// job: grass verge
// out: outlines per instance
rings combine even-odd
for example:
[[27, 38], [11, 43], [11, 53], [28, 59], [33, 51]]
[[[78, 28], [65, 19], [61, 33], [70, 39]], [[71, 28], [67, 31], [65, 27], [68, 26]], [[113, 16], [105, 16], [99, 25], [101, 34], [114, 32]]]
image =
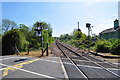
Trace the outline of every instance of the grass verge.
[[[29, 51], [29, 53], [27, 52], [22, 52], [17, 55], [24, 56], [28, 56], [37, 57], [41, 57], [42, 53], [42, 51], [40, 50], [32, 50], [34, 51]], [[50, 48], [48, 51], [49, 55], [51, 52]], [[46, 56], [46, 52], [45, 51], [44, 56]]]

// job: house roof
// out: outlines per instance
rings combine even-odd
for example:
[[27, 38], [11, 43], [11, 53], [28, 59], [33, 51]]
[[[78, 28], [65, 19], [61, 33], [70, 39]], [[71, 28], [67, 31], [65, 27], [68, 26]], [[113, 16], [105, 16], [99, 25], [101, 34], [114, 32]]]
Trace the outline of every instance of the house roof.
[[107, 33], [114, 32], [120, 29], [120, 27], [116, 29], [112, 28], [107, 29], [99, 33], [102, 34]]

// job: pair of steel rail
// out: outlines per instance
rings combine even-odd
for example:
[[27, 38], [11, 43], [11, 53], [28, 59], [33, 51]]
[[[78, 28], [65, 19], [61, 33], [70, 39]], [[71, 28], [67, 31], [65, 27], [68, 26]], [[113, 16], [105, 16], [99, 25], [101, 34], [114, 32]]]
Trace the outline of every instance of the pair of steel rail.
[[[78, 56], [78, 57], [82, 57], [81, 56], [85, 58], [87, 60], [95, 64], [104, 70], [108, 72], [117, 77], [117, 79], [120, 79], [120, 75], [117, 74], [113, 72], [101, 65], [94, 61], [93, 61], [87, 57], [85, 56], [80, 55], [79, 53], [71, 49], [66, 45], [65, 45], [58, 41], [56, 41], [56, 44], [60, 50], [61, 50], [64, 55], [65, 57], [66, 55], [66, 57], [77, 69], [81, 74], [82, 72], [82, 74], [86, 80], [90, 80], [90, 79], [86, 73], [76, 64], [72, 58], [68, 56], [67, 52], [64, 50], [66, 49], [71, 52]], [[107, 63], [108, 64], [112, 66], [117, 67], [111, 64]], [[92, 57], [91, 55], [90, 57]], [[87, 55], [87, 54], [86, 53], [86, 55]]]

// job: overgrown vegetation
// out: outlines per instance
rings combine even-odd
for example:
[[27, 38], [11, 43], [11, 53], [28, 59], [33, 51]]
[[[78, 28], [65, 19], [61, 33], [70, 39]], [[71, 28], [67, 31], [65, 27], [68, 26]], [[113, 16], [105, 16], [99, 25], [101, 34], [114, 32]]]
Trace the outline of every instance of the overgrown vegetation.
[[91, 48], [89, 49], [97, 52], [108, 53], [110, 53], [120, 55], [120, 39], [111, 39], [107, 40], [103, 39], [100, 39], [99, 36], [97, 36], [91, 37], [90, 35], [88, 39], [88, 36], [84, 34], [80, 31], [79, 32], [76, 28], [70, 35], [68, 34], [61, 35], [60, 38], [55, 38], [60, 40], [61, 40], [61, 41], [69, 44], [83, 50], [88, 50], [88, 48]]
[[74, 30], [70, 35], [68, 34], [61, 35], [59, 39], [62, 41], [71, 45], [79, 48], [80, 49], [88, 50], [87, 49], [88, 47], [92, 47], [91, 48], [95, 45], [95, 43], [98, 39], [98, 38], [96, 35], [93, 39], [93, 37], [89, 37], [89, 38], [84, 34], [80, 31], [79, 31], [76, 29], [74, 29]]
[[[9, 25], [8, 23], [15, 25], [14, 24], [16, 25], [16, 23], [12, 21], [5, 19], [3, 19], [3, 21], [6, 20], [5, 21], [2, 25], [3, 27], [4, 25], [3, 30], [5, 30], [3, 34], [2, 35], [2, 55], [6, 55], [18, 53], [19, 51], [21, 52], [31, 50], [36, 50], [41, 49], [42, 46], [41, 45], [40, 40], [41, 42], [41, 38], [40, 36], [36, 36], [36, 31], [34, 30], [36, 27], [40, 27], [41, 26], [37, 25], [37, 23], [41, 23], [41, 25], [43, 28], [42, 32], [43, 34], [43, 46], [44, 48], [47, 42], [48, 44], [49, 45], [54, 42], [54, 38], [52, 36], [52, 29], [49, 23], [48, 25], [46, 22], [37, 22], [37, 21], [33, 24], [32, 28], [30, 28], [24, 24], [21, 24], [17, 27], [13, 26], [15, 27]], [[4, 26], [5, 25], [7, 26]]]
[[112, 44], [112, 48], [111, 46], [110, 52], [113, 54], [120, 55], [120, 39], [118, 40], [117, 40], [113, 43]]
[[120, 55], [120, 39], [111, 39], [107, 40], [101, 39], [98, 41], [97, 42], [95, 46], [95, 49], [97, 52], [110, 53], [117, 55]]
[[109, 51], [111, 47], [111, 42], [108, 41], [103, 39], [101, 39], [97, 41], [95, 46], [95, 50], [98, 52], [109, 53]]

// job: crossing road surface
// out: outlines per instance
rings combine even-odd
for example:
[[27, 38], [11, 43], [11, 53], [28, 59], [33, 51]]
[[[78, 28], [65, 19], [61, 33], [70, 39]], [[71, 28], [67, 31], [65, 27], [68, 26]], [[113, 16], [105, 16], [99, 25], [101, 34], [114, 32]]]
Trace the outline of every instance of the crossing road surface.
[[8, 79], [8, 80], [12, 78], [20, 78], [24, 79], [22, 78], [28, 79], [32, 78], [36, 79], [34, 78], [39, 79], [48, 79], [48, 80], [52, 79], [65, 78], [64, 71], [63, 72], [63, 67], [61, 65], [61, 61], [59, 57], [52, 57], [36, 58], [28, 57], [12, 56], [0, 56], [0, 61], [3, 61], [0, 64], [0, 66], [2, 66], [0, 69], [1, 74], [2, 72], [2, 78], [3, 80], [6, 79], [4, 80]]
[[[2, 76], [2, 80], [15, 80], [19, 79], [21, 80], [25, 79], [32, 80], [38, 79], [36, 80], [47, 80], [45, 79], [50, 80], [50, 79], [54, 80], [59, 79], [65, 80], [66, 79], [71, 79], [76, 80], [74, 79], [81, 80], [87, 80], [84, 78], [86, 77], [82, 75], [84, 74], [80, 74], [77, 69], [73, 66], [73, 64], [64, 57], [50, 57], [36, 58], [30, 57], [14, 56], [0, 56], [0, 73], [2, 73], [1, 76]], [[88, 64], [82, 64], [82, 61], [80, 60], [78, 60], [78, 66], [86, 71], [85, 73], [89, 74], [91, 78], [97, 80], [101, 78], [102, 77], [98, 77], [101, 76], [103, 76], [103, 78], [101, 80], [105, 80], [104, 77], [107, 77], [109, 80], [114, 80], [111, 78], [115, 78], [111, 76], [109, 76], [111, 75], [106, 72], [107, 73], [102, 73], [105, 72], [104, 70], [99, 67], [95, 66], [91, 64], [90, 65]], [[110, 68], [108, 69], [112, 71], [117, 74], [118, 74], [118, 70], [120, 69]], [[100, 74], [99, 75], [99, 76], [96, 76], [98, 73], [94, 74], [96, 73], [92, 72], [97, 70]], [[103, 74], [105, 75], [100, 75]], [[75, 56], [74, 58], [76, 58]]]

